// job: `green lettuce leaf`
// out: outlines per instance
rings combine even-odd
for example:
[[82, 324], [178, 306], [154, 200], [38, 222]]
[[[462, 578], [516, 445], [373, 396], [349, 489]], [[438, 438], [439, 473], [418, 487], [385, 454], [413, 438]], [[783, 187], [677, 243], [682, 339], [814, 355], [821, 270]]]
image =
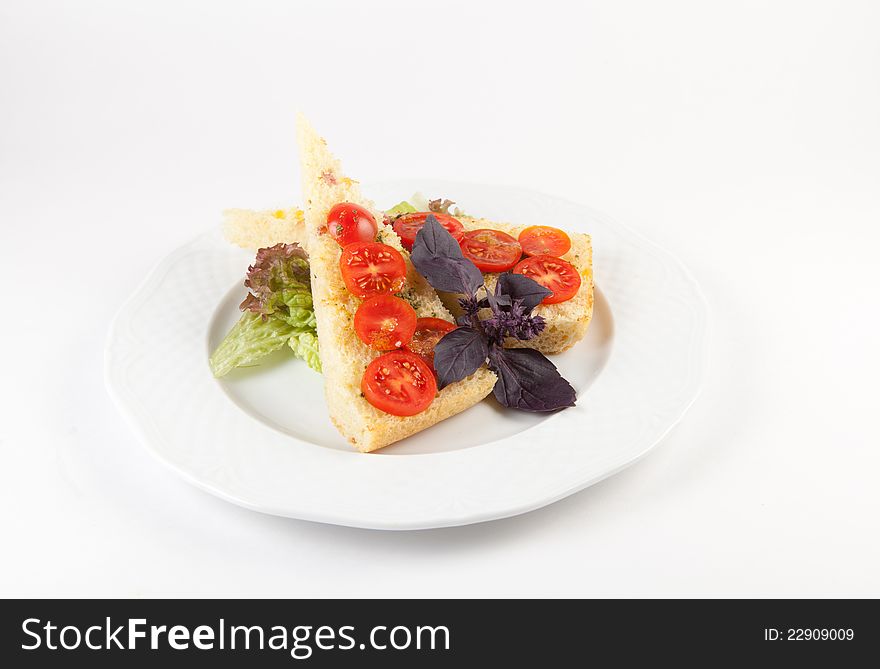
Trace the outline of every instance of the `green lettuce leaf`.
[[239, 307], [245, 313], [211, 356], [210, 365], [215, 376], [221, 377], [238, 366], [255, 364], [262, 357], [289, 344], [295, 355], [302, 358], [315, 370], [321, 370], [317, 344], [316, 323], [311, 292], [309, 264], [305, 252], [296, 244], [280, 244], [258, 250], [254, 264], [249, 267], [245, 285], [250, 291]]
[[407, 201], [402, 201], [390, 209], [385, 212], [387, 216], [393, 218], [393, 217], [401, 214], [418, 212], [418, 210]]
[[283, 320], [296, 329], [316, 331], [316, 322], [310, 289], [285, 290], [280, 300], [287, 308], [273, 312], [272, 316]]
[[295, 243], [289, 244], [280, 243], [270, 247], [259, 249], [254, 264], [249, 267], [245, 285], [250, 291], [240, 306], [241, 311], [249, 311], [267, 316], [279, 311], [283, 314], [289, 305], [311, 309], [311, 301], [309, 267], [305, 251]]
[[288, 340], [288, 344], [296, 356], [302, 358], [311, 368], [320, 373], [322, 372], [321, 361], [319, 356], [318, 343], [318, 339], [314, 330], [305, 330], [293, 333]]
[[273, 317], [264, 318], [252, 312], [245, 312], [213, 353], [209, 361], [212, 372], [217, 377], [223, 376], [236, 367], [254, 364], [266, 355], [283, 347], [294, 332], [294, 328], [286, 321]]

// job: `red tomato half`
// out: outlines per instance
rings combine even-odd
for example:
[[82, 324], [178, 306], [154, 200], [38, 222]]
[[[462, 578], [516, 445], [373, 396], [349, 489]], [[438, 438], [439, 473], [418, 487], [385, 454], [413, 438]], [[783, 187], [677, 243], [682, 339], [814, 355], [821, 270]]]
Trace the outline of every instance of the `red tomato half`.
[[327, 217], [327, 226], [329, 234], [343, 247], [353, 242], [374, 242], [378, 229], [376, 220], [368, 210], [356, 204], [344, 202], [334, 205], [329, 211]]
[[404, 214], [392, 221], [392, 227], [399, 237], [404, 248], [411, 252], [418, 232], [423, 226], [428, 215], [434, 215], [437, 220], [458, 242], [464, 233], [464, 227], [458, 220], [451, 216], [444, 214], [428, 212], [416, 212]]
[[410, 343], [417, 326], [417, 314], [411, 305], [402, 299], [388, 294], [384, 294], [367, 298], [358, 308], [354, 317], [354, 330], [361, 340], [375, 350], [386, 351], [401, 347]]
[[553, 256], [560, 257], [569, 251], [571, 247], [571, 240], [564, 231], [548, 226], [532, 226], [525, 229], [519, 234], [518, 239], [525, 254], [531, 256], [547, 254]]
[[381, 355], [370, 363], [365, 370], [361, 384], [361, 391], [368, 402], [383, 412], [398, 416], [410, 416], [420, 413], [429, 407], [438, 391], [435, 376], [427, 363], [418, 356], [408, 351], [398, 350]]
[[483, 272], [502, 272], [511, 269], [520, 260], [522, 253], [522, 249], [518, 241], [506, 233], [490, 229], [479, 229], [465, 233], [460, 241], [460, 245], [464, 256], [472, 261]]
[[365, 298], [373, 295], [397, 292], [403, 288], [406, 278], [406, 264], [401, 254], [394, 248], [378, 242], [355, 242], [344, 247], [340, 259], [340, 270], [347, 289], [358, 297]]
[[411, 342], [405, 347], [410, 351], [418, 355], [433, 367], [434, 355], [434, 348], [442, 337], [456, 328], [454, 323], [438, 318], [419, 318], [416, 323]]
[[581, 278], [576, 268], [568, 262], [558, 258], [546, 255], [539, 255], [526, 258], [516, 265], [512, 272], [527, 276], [553, 292], [541, 302], [545, 304], [552, 304], [565, 301], [573, 297], [577, 293], [581, 283]]

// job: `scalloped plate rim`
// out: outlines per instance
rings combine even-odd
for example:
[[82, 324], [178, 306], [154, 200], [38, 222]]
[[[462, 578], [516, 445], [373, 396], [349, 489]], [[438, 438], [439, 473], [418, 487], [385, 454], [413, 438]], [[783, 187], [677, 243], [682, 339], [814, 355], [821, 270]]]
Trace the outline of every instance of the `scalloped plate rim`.
[[[555, 195], [548, 195], [520, 187], [495, 184], [462, 183], [436, 179], [408, 179], [370, 183], [372, 187], [379, 188], [412, 184], [444, 184], [449, 187], [466, 186], [470, 188], [505, 189], [550, 199], [583, 209], [605, 220], [640, 244], [650, 247], [680, 273], [693, 292], [701, 317], [694, 337], [698, 369], [690, 380], [688, 389], [680, 404], [677, 414], [666, 422], [663, 430], [636, 453], [622, 458], [599, 473], [575, 484], [558, 487], [552, 492], [543, 494], [540, 499], [523, 500], [521, 504], [508, 504], [501, 508], [488, 508], [460, 514], [439, 514], [417, 520], [354, 516], [350, 513], [329, 510], [295, 509], [276, 507], [229, 492], [221, 486], [214, 485], [170, 460], [156, 445], [166, 440], [149, 425], [149, 419], [136, 409], [137, 400], [116, 377], [113, 367], [113, 348], [127, 315], [144, 297], [145, 293], [172, 259], [207, 233], [199, 235], [174, 250], [155, 264], [138, 286], [119, 308], [112, 320], [107, 336], [104, 359], [104, 374], [106, 387], [114, 404], [142, 444], [162, 463], [190, 483], [201, 489], [244, 508], [284, 517], [367, 529], [410, 530], [450, 527], [501, 519], [525, 513], [553, 503], [593, 485], [636, 463], [662, 442], [681, 421], [697, 399], [702, 389], [711, 329], [707, 301], [698, 283], [686, 266], [672, 253], [633, 229], [581, 203]], [[448, 453], [418, 454], [420, 458], [449, 457], [458, 451]]]

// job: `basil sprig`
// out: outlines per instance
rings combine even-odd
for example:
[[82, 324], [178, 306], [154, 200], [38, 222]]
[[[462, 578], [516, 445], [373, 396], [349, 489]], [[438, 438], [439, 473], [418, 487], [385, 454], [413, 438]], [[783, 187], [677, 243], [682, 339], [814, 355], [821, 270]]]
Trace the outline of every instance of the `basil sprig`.
[[[433, 215], [429, 215], [416, 237], [411, 257], [414, 266], [436, 290], [461, 294], [460, 302], [464, 314], [457, 319], [459, 327], [445, 335], [435, 346], [434, 363], [440, 389], [465, 378], [486, 363], [499, 376], [493, 391], [497, 400], [504, 406], [532, 412], [545, 412], [573, 406], [576, 400], [576, 392], [560, 374], [553, 363], [537, 350], [526, 348], [504, 348], [507, 337], [526, 341], [538, 335], [547, 325], [542, 316], [532, 315], [533, 309], [552, 292], [524, 275], [508, 273], [500, 274], [494, 292], [486, 288], [481, 271], [464, 256], [458, 243]], [[491, 315], [484, 317], [483, 309], [488, 309]]]

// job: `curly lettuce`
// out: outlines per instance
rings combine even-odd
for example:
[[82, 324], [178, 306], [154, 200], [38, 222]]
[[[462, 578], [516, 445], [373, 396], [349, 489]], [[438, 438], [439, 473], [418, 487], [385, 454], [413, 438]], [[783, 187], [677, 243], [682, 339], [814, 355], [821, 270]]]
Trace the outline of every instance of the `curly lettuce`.
[[210, 366], [215, 376], [220, 377], [237, 367], [253, 365], [270, 353], [288, 344], [296, 356], [304, 359], [311, 368], [321, 372], [307, 255], [297, 244], [280, 244], [258, 250], [254, 264], [249, 267], [245, 285], [250, 291], [239, 307], [244, 313], [210, 357]]
[[280, 243], [271, 247], [259, 249], [254, 264], [250, 266], [244, 284], [250, 291], [240, 306], [240, 310], [253, 312], [265, 317], [277, 313], [283, 317], [290, 308], [312, 308], [308, 261], [306, 252], [296, 243], [286, 244]]
[[212, 371], [217, 378], [223, 376], [237, 367], [253, 365], [270, 353], [283, 347], [293, 334], [294, 328], [283, 320], [276, 318], [262, 319], [259, 315], [248, 312], [242, 315], [211, 356], [209, 361]]
[[320, 373], [322, 370], [318, 347], [318, 339], [314, 330], [303, 330], [292, 334], [288, 340], [288, 344], [296, 356], [304, 360], [311, 368]]

